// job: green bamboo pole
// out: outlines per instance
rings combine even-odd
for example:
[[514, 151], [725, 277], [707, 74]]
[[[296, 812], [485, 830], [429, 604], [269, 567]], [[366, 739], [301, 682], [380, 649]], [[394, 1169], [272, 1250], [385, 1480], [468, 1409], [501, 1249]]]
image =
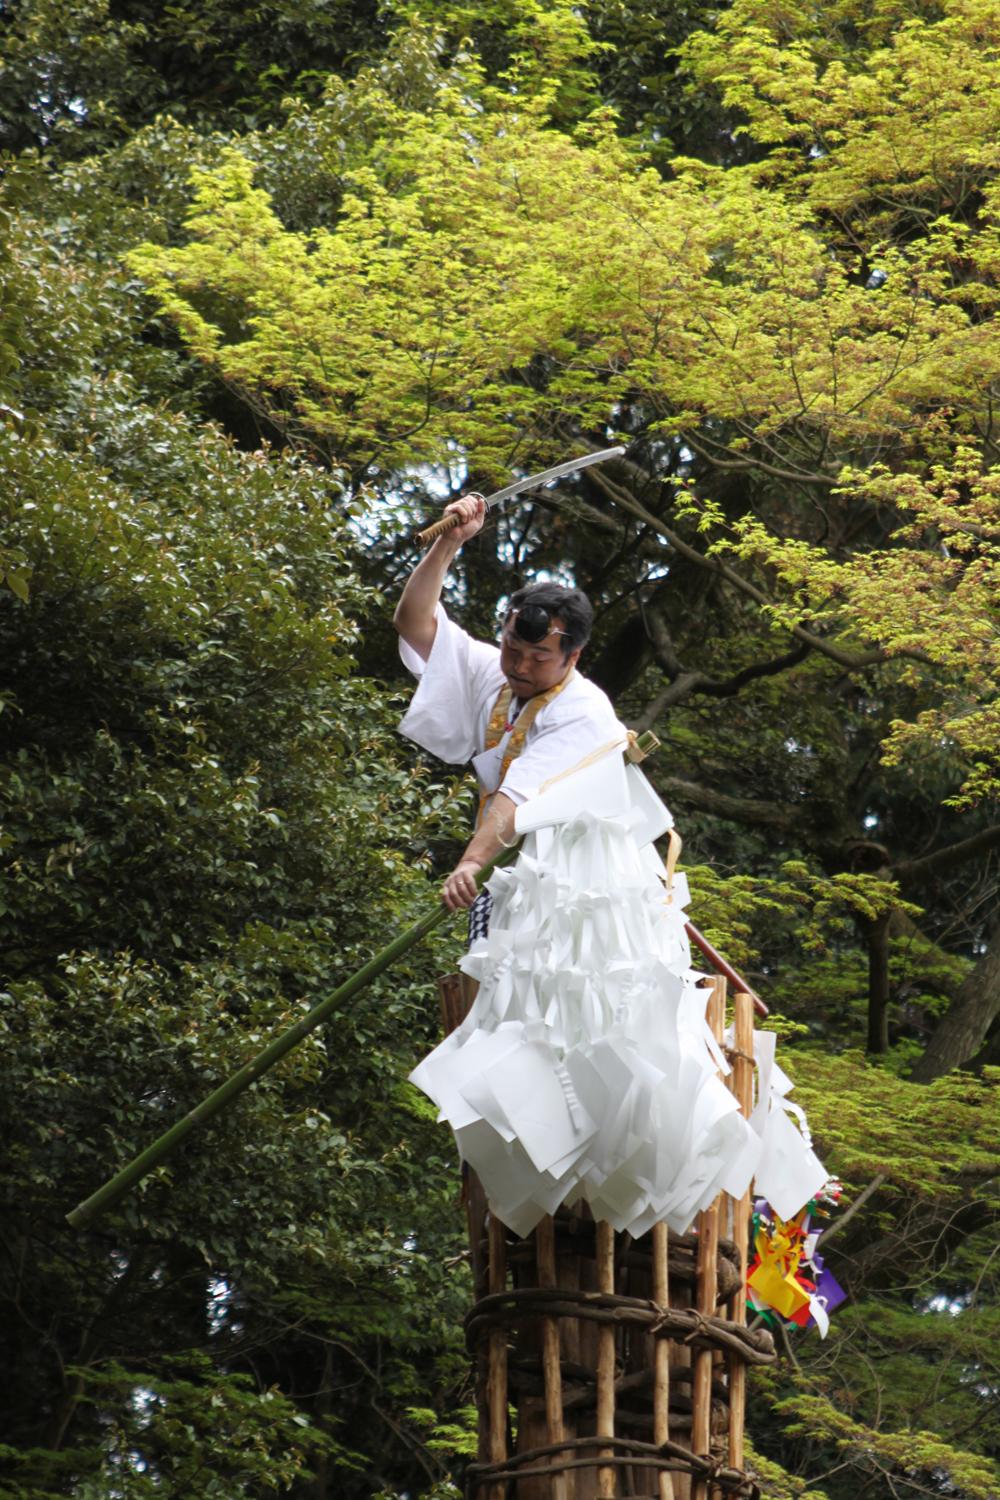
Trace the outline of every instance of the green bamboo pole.
[[[344, 1002], [351, 998], [452, 914], [442, 903], [385, 947], [352, 976], [292, 1026], [285, 1031], [92, 1194], [66, 1215], [69, 1224], [76, 1229], [86, 1228], [103, 1212], [114, 1204], [173, 1152], [195, 1127], [211, 1119], [319, 1026]], [[494, 868], [510, 863], [517, 851], [517, 845], [504, 850], [477, 873], [477, 885], [482, 885]]]
[[[96, 1217], [114, 1204], [164, 1160], [196, 1126], [210, 1120], [328, 1018], [337, 1007], [351, 998], [448, 917], [450, 911], [442, 904], [426, 915], [377, 954], [355, 974], [277, 1038], [85, 1200], [65, 1216], [72, 1227], [79, 1229], [89, 1226]], [[510, 863], [519, 847], [514, 844], [483, 866], [475, 878], [480, 888], [495, 868]], [[660, 744], [651, 731], [640, 735], [628, 754], [630, 759], [641, 759]]]

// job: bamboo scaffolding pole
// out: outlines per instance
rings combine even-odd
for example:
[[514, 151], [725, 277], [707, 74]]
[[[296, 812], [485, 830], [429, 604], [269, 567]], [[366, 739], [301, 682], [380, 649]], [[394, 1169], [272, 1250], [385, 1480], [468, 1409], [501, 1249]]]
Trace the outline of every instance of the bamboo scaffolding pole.
[[[658, 1446], [665, 1444], [670, 1438], [669, 1421], [670, 1379], [670, 1346], [666, 1339], [657, 1337], [654, 1342], [653, 1423], [653, 1441]], [[668, 1230], [665, 1223], [654, 1224], [651, 1232], [652, 1254], [652, 1292], [655, 1303], [662, 1308], [667, 1308], [669, 1300], [669, 1255]], [[672, 1477], [669, 1471], [660, 1472], [658, 1483], [658, 1500], [674, 1500]]]
[[[65, 1216], [73, 1228], [87, 1228], [99, 1214], [112, 1206], [174, 1151], [193, 1129], [211, 1119], [287, 1054], [334, 1012], [452, 914], [441, 904], [380, 951], [356, 973], [266, 1047], [109, 1180]], [[515, 844], [486, 863], [475, 877], [480, 889], [495, 868], [511, 863], [519, 846]], [[641, 758], [660, 743], [650, 732], [640, 735], [629, 753]]]
[[[601, 1325], [598, 1330], [598, 1351], [596, 1371], [596, 1436], [611, 1439], [615, 1438], [615, 1399], [616, 1331], [614, 1325]], [[614, 1260], [614, 1230], [607, 1221], [598, 1221], [596, 1225], [596, 1261], [598, 1290], [603, 1293], [615, 1294]], [[613, 1500], [617, 1492], [617, 1476], [615, 1467], [605, 1465], [598, 1468], [598, 1500]], [[614, 1457], [614, 1448], [610, 1446], [599, 1454], [602, 1459]]]
[[[197, 1126], [211, 1120], [303, 1040], [345, 1002], [350, 999], [452, 914], [442, 904], [427, 914], [384, 948], [344, 983], [266, 1047], [102, 1185], [65, 1215], [72, 1228], [84, 1229], [131, 1190], [171, 1154]], [[746, 984], [691, 923], [686, 924], [690, 936], [716, 970], [737, 981], [740, 990], [753, 995]], [[480, 888], [495, 868], [511, 863], [517, 852], [517, 845], [503, 851], [480, 870], [475, 878]], [[658, 743], [652, 734], [643, 734], [635, 744], [640, 756]], [[753, 1000], [758, 1014], [767, 1015], [767, 1007], [754, 995]]]
[[[508, 1397], [507, 1336], [503, 1327], [490, 1330], [488, 1345], [488, 1462], [495, 1464], [507, 1461], [507, 1415]], [[488, 1231], [488, 1285], [490, 1293], [503, 1293], [506, 1289], [506, 1241], [504, 1225], [490, 1211]], [[504, 1500], [505, 1487], [502, 1482], [490, 1486], [490, 1500]]]
[[[710, 1347], [695, 1350], [692, 1363], [692, 1452], [705, 1458], [710, 1455], [713, 1351]], [[699, 1214], [698, 1220], [700, 1237], [697, 1309], [703, 1314], [710, 1312], [715, 1294], [715, 1274], [717, 1267], [718, 1202]], [[708, 1500], [708, 1487], [704, 1480], [698, 1479], [692, 1489], [692, 1500]]]
[[[452, 914], [442, 903], [397, 937], [315, 1007], [273, 1041], [104, 1184], [65, 1216], [73, 1228], [85, 1228], [141, 1181], [179, 1146], [192, 1130], [216, 1116], [344, 1004]], [[512, 862], [518, 846], [503, 850], [477, 873], [476, 880], [480, 888], [494, 869]]]
[[[544, 1315], [541, 1320], [542, 1360], [547, 1437], [548, 1445], [560, 1445], [565, 1439], [563, 1418], [561, 1365], [558, 1321], [553, 1317]], [[538, 1287], [547, 1290], [553, 1290], [557, 1287], [554, 1228], [552, 1215], [546, 1215], [537, 1226], [535, 1232]], [[553, 1473], [551, 1481], [551, 1500], [567, 1500], [567, 1478], [563, 1470]]]
[[[491, 1461], [492, 1448], [490, 1430], [491, 1408], [490, 1395], [492, 1387], [489, 1351], [490, 1343], [477, 1346], [475, 1353], [475, 1400], [477, 1416], [477, 1460], [487, 1466]], [[488, 1270], [489, 1255], [485, 1216], [480, 1220], [475, 1210], [478, 1206], [471, 1203], [474, 1174], [470, 1174], [465, 1187], [467, 1199], [467, 1221], [470, 1231], [471, 1258], [476, 1301], [489, 1294]], [[478, 1255], [473, 1235], [482, 1230], [479, 1236], [481, 1251]], [[503, 1500], [503, 1496], [494, 1496], [491, 1491], [490, 1500]]]
[[714, 947], [692, 922], [686, 921], [685, 928], [687, 934], [699, 949], [717, 974], [725, 978], [736, 992], [747, 994], [751, 999], [756, 1014], [765, 1019], [769, 1013], [767, 1005], [752, 989], [743, 978]]
[[[698, 1234], [696, 1308], [704, 1316], [714, 1316], [717, 1295], [718, 1261], [719, 1200], [698, 1215]], [[708, 1348], [695, 1351], [692, 1372], [692, 1452], [703, 1457], [710, 1458], [713, 1361], [713, 1350]], [[724, 1027], [726, 980], [721, 975], [712, 982], [706, 1009], [707, 1020], [714, 1036], [721, 1041]], [[692, 1500], [709, 1500], [709, 1485], [703, 1477], [697, 1477], [692, 1487]]]
[[[739, 992], [733, 996], [733, 1054], [730, 1087], [738, 1101], [741, 1113], [748, 1118], [753, 1108], [753, 1001], [747, 993]], [[744, 1465], [745, 1411], [747, 1382], [746, 1363], [729, 1356], [728, 1362], [729, 1414], [728, 1461], [731, 1468], [742, 1469]], [[746, 1325], [746, 1278], [748, 1266], [748, 1238], [752, 1196], [749, 1188], [739, 1199], [732, 1201], [732, 1238], [736, 1245], [741, 1274], [741, 1285], [730, 1300], [727, 1313], [731, 1321], [741, 1326]]]

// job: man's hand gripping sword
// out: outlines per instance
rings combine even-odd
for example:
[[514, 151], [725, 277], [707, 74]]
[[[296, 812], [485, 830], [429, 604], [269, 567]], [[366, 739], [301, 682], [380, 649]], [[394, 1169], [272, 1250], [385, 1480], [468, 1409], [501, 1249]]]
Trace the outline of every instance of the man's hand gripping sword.
[[[580, 471], [590, 466], [622, 455], [626, 451], [624, 446], [615, 446], [572, 459], [551, 468], [516, 481], [490, 496], [484, 497], [487, 513], [496, 506], [501, 506], [509, 499], [517, 495], [543, 486], [555, 480]], [[416, 534], [416, 540], [426, 548], [439, 537], [459, 525], [462, 519], [458, 514], [452, 513]]]

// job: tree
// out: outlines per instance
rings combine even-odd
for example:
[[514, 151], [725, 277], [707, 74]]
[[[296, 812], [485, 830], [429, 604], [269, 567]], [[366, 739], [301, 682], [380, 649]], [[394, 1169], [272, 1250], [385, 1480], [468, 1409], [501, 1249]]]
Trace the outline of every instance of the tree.
[[[636, 456], [618, 476], [595, 475], [591, 486], [659, 543], [663, 563], [681, 558], [748, 603], [758, 645], [734, 673], [683, 668], [666, 621], [645, 632], [666, 682], [643, 721], [693, 695], [725, 696], [762, 674], [796, 671], [806, 655], [827, 661], [863, 693], [865, 674], [884, 668], [879, 723], [867, 746], [895, 758], [922, 754], [943, 736], [967, 774], [953, 790], [961, 807], [993, 799], [997, 662], [989, 617], [996, 570], [996, 475], [990, 464], [989, 325], [974, 313], [991, 279], [992, 198], [983, 199], [980, 234], [964, 226], [962, 296], [952, 294], [955, 222], [938, 221], [927, 236], [859, 254], [830, 240], [797, 185], [774, 187], [775, 167], [721, 169], [675, 160], [673, 182], [643, 171], [607, 127], [571, 140], [547, 127], [544, 94], [527, 106], [483, 86], [484, 112], [445, 82], [429, 115], [400, 108], [368, 77], [357, 85], [383, 128], [370, 163], [348, 172], [340, 220], [334, 228], [287, 232], [239, 154], [199, 178], [187, 246], [145, 248], [132, 259], [198, 355], [287, 432], [348, 464], [356, 481], [471, 452], [487, 480], [512, 461], [540, 461], [567, 443], [624, 427]], [[878, 868], [912, 886], [1000, 842], [1000, 824], [988, 822], [968, 835], [884, 858]], [[834, 827], [828, 808], [808, 840], [828, 868], [851, 868], [865, 839], [856, 807]], [[888, 1047], [885, 934], [872, 930], [872, 1048]], [[604, 515], [624, 554], [614, 584], [636, 566], [636, 546], [619, 520]], [[757, 808], [748, 821], [782, 819]], [[926, 49], [940, 63], [940, 35]]]
[[[539, 569], [577, 579], [599, 605], [591, 666], [632, 724], [654, 726], [665, 744], [651, 771], [681, 820], [699, 921], [779, 1008], [821, 1152], [858, 1194], [829, 1252], [854, 1297], [822, 1349], [805, 1340], [756, 1393], [752, 1425], [769, 1494], [995, 1493], [996, 1097], [994, 1074], [936, 1076], [977, 1052], [996, 1015], [996, 459], [992, 420], [997, 22], [973, 0], [934, 13], [782, 10], [742, 0], [687, 45], [676, 77], [697, 79], [695, 148], [682, 158], [662, 144], [682, 114], [673, 77], [651, 88], [613, 37], [660, 38], [654, 14], [540, 5], [512, 3], [401, 12], [389, 36], [300, 87], [283, 110], [213, 99], [184, 39], [158, 62], [148, 14], [101, 20], [92, 56], [146, 57], [174, 118], [127, 105], [104, 133], [72, 110], [73, 43], [50, 47], [67, 85], [59, 150], [8, 175], [4, 234], [5, 448], [13, 481], [3, 546], [7, 776], [19, 810], [9, 837], [8, 988], [18, 1043], [9, 1068], [16, 1226], [5, 1294], [22, 1320], [6, 1356], [12, 1486], [84, 1493], [136, 1449], [148, 1465], [120, 1482], [190, 1494], [196, 1468], [242, 1494], [279, 1482], [315, 1496], [431, 1487], [447, 1468], [425, 1431], [462, 1400], [460, 1226], [441, 1142], [399, 1081], [427, 1033], [428, 959], [417, 959], [229, 1120], [89, 1245], [72, 1291], [59, 1214], [99, 1176], [243, 1055], [246, 1041], [324, 989], [334, 939], [345, 967], [428, 895], [456, 828], [454, 796], [392, 748], [385, 678], [395, 670], [375, 591], [394, 589], [415, 555], [398, 541], [442, 496], [623, 437], [628, 459], [516, 505], [463, 559], [453, 599], [473, 628], [490, 630], [497, 598]], [[204, 24], [244, 58], [260, 19], [214, 9]], [[267, 1457], [239, 1474], [217, 1456], [252, 1431]], [[13, 13], [23, 82], [36, 6]], [[48, 1352], [23, 1386], [26, 1340]]]
[[[628, 461], [590, 474], [557, 500], [528, 502], [497, 534], [496, 561], [474, 559], [468, 578], [477, 598], [486, 578], [561, 565], [603, 600], [597, 668], [634, 722], [657, 727], [669, 749], [659, 782], [688, 819], [701, 857], [753, 875], [703, 883], [729, 947], [751, 919], [770, 921], [754, 948], [788, 1010], [825, 1036], [852, 1038], [862, 1009], [869, 1051], [912, 1058], [957, 985], [979, 998], [974, 1048], [1000, 1005], [986, 960], [965, 979], [996, 887], [988, 855], [996, 848], [995, 701], [996, 482], [990, 425], [994, 198], [988, 182], [951, 217], [882, 212], [887, 187], [853, 145], [884, 119], [910, 116], [938, 73], [971, 104], [949, 139], [954, 172], [977, 170], [992, 93], [992, 62], [970, 61], [986, 20], [967, 10], [887, 36], [882, 50], [856, 48], [842, 89], [826, 36], [793, 44], [756, 32], [746, 11], [690, 46], [691, 66], [724, 82], [765, 152], [758, 164], [721, 166], [675, 157], [666, 181], [599, 115], [582, 127], [555, 131], [547, 92], [511, 99], [468, 64], [443, 74], [433, 108], [407, 108], [364, 74], [351, 87], [378, 125], [368, 157], [347, 170], [340, 217], [329, 227], [287, 230], [240, 152], [198, 177], [186, 244], [138, 250], [131, 261], [199, 358], [293, 440], [346, 465], [351, 480], [397, 494], [431, 464], [455, 483], [487, 484], [513, 466], [531, 468], [570, 448], [628, 436]], [[812, 68], [838, 100], [841, 133], [803, 140], [812, 97], [795, 71]], [[839, 1014], [819, 999], [807, 971], [826, 948], [854, 978]], [[919, 144], [901, 170], [904, 208], [922, 171]], [[868, 997], [858, 991], [852, 921], [860, 941]], [[781, 70], [781, 136], [767, 94]], [[851, 204], [849, 242], [832, 194]], [[793, 932], [812, 946], [807, 964], [789, 946]], [[954, 965], [936, 941], [960, 933]], [[806, 927], [794, 917], [802, 902], [815, 903]]]
[[137, 340], [138, 294], [118, 267], [76, 250], [77, 224], [40, 222], [17, 199], [38, 203], [37, 173], [8, 179], [4, 266], [7, 364], [3, 395], [4, 547], [15, 562], [0, 600], [3, 653], [4, 1072], [3, 1492], [9, 1494], [272, 1494], [329, 1464], [382, 1486], [409, 1463], [403, 1409], [451, 1370], [465, 1277], [439, 1269], [452, 1245], [453, 1170], [424, 1112], [400, 1080], [428, 1028], [426, 956], [354, 1005], [120, 1212], [81, 1239], [63, 1221], [66, 1210], [167, 1122], [362, 961], [433, 895], [412, 839], [450, 833], [452, 800], [402, 758], [391, 729], [395, 705], [384, 689], [350, 677], [357, 616], [379, 604], [352, 567], [357, 538], [337, 480], [291, 457], [239, 453], [223, 434], [170, 407], [177, 362]]
[[141, 0], [112, 6], [108, 0], [13, 0], [0, 18], [4, 36], [5, 67], [0, 92], [3, 103], [0, 143], [8, 150], [21, 151], [32, 146], [70, 157], [122, 144], [137, 128], [150, 123], [165, 109], [199, 127], [242, 129], [279, 117], [286, 94], [315, 91], [325, 71], [346, 66], [357, 53], [380, 48], [382, 35], [374, 4], [256, 3], [248, 7], [221, 0], [199, 0], [183, 7], [164, 7]]

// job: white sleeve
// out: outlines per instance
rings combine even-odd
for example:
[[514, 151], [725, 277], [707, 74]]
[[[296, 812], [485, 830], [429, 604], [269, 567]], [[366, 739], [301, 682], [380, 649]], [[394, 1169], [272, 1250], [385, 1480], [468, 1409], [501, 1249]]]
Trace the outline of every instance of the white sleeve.
[[498, 648], [475, 640], [449, 618], [442, 605], [437, 605], [437, 630], [429, 658], [425, 661], [400, 637], [400, 656], [406, 668], [418, 678], [417, 688], [398, 729], [406, 736], [449, 764], [465, 764], [481, 747], [477, 742], [482, 703], [502, 685]]
[[518, 806], [536, 792], [551, 777], [569, 769], [591, 752], [626, 734], [625, 726], [617, 719], [610, 701], [595, 685], [586, 682], [585, 690], [564, 703], [561, 697], [556, 699], [540, 714], [527, 738], [521, 754], [512, 762], [500, 790]]

